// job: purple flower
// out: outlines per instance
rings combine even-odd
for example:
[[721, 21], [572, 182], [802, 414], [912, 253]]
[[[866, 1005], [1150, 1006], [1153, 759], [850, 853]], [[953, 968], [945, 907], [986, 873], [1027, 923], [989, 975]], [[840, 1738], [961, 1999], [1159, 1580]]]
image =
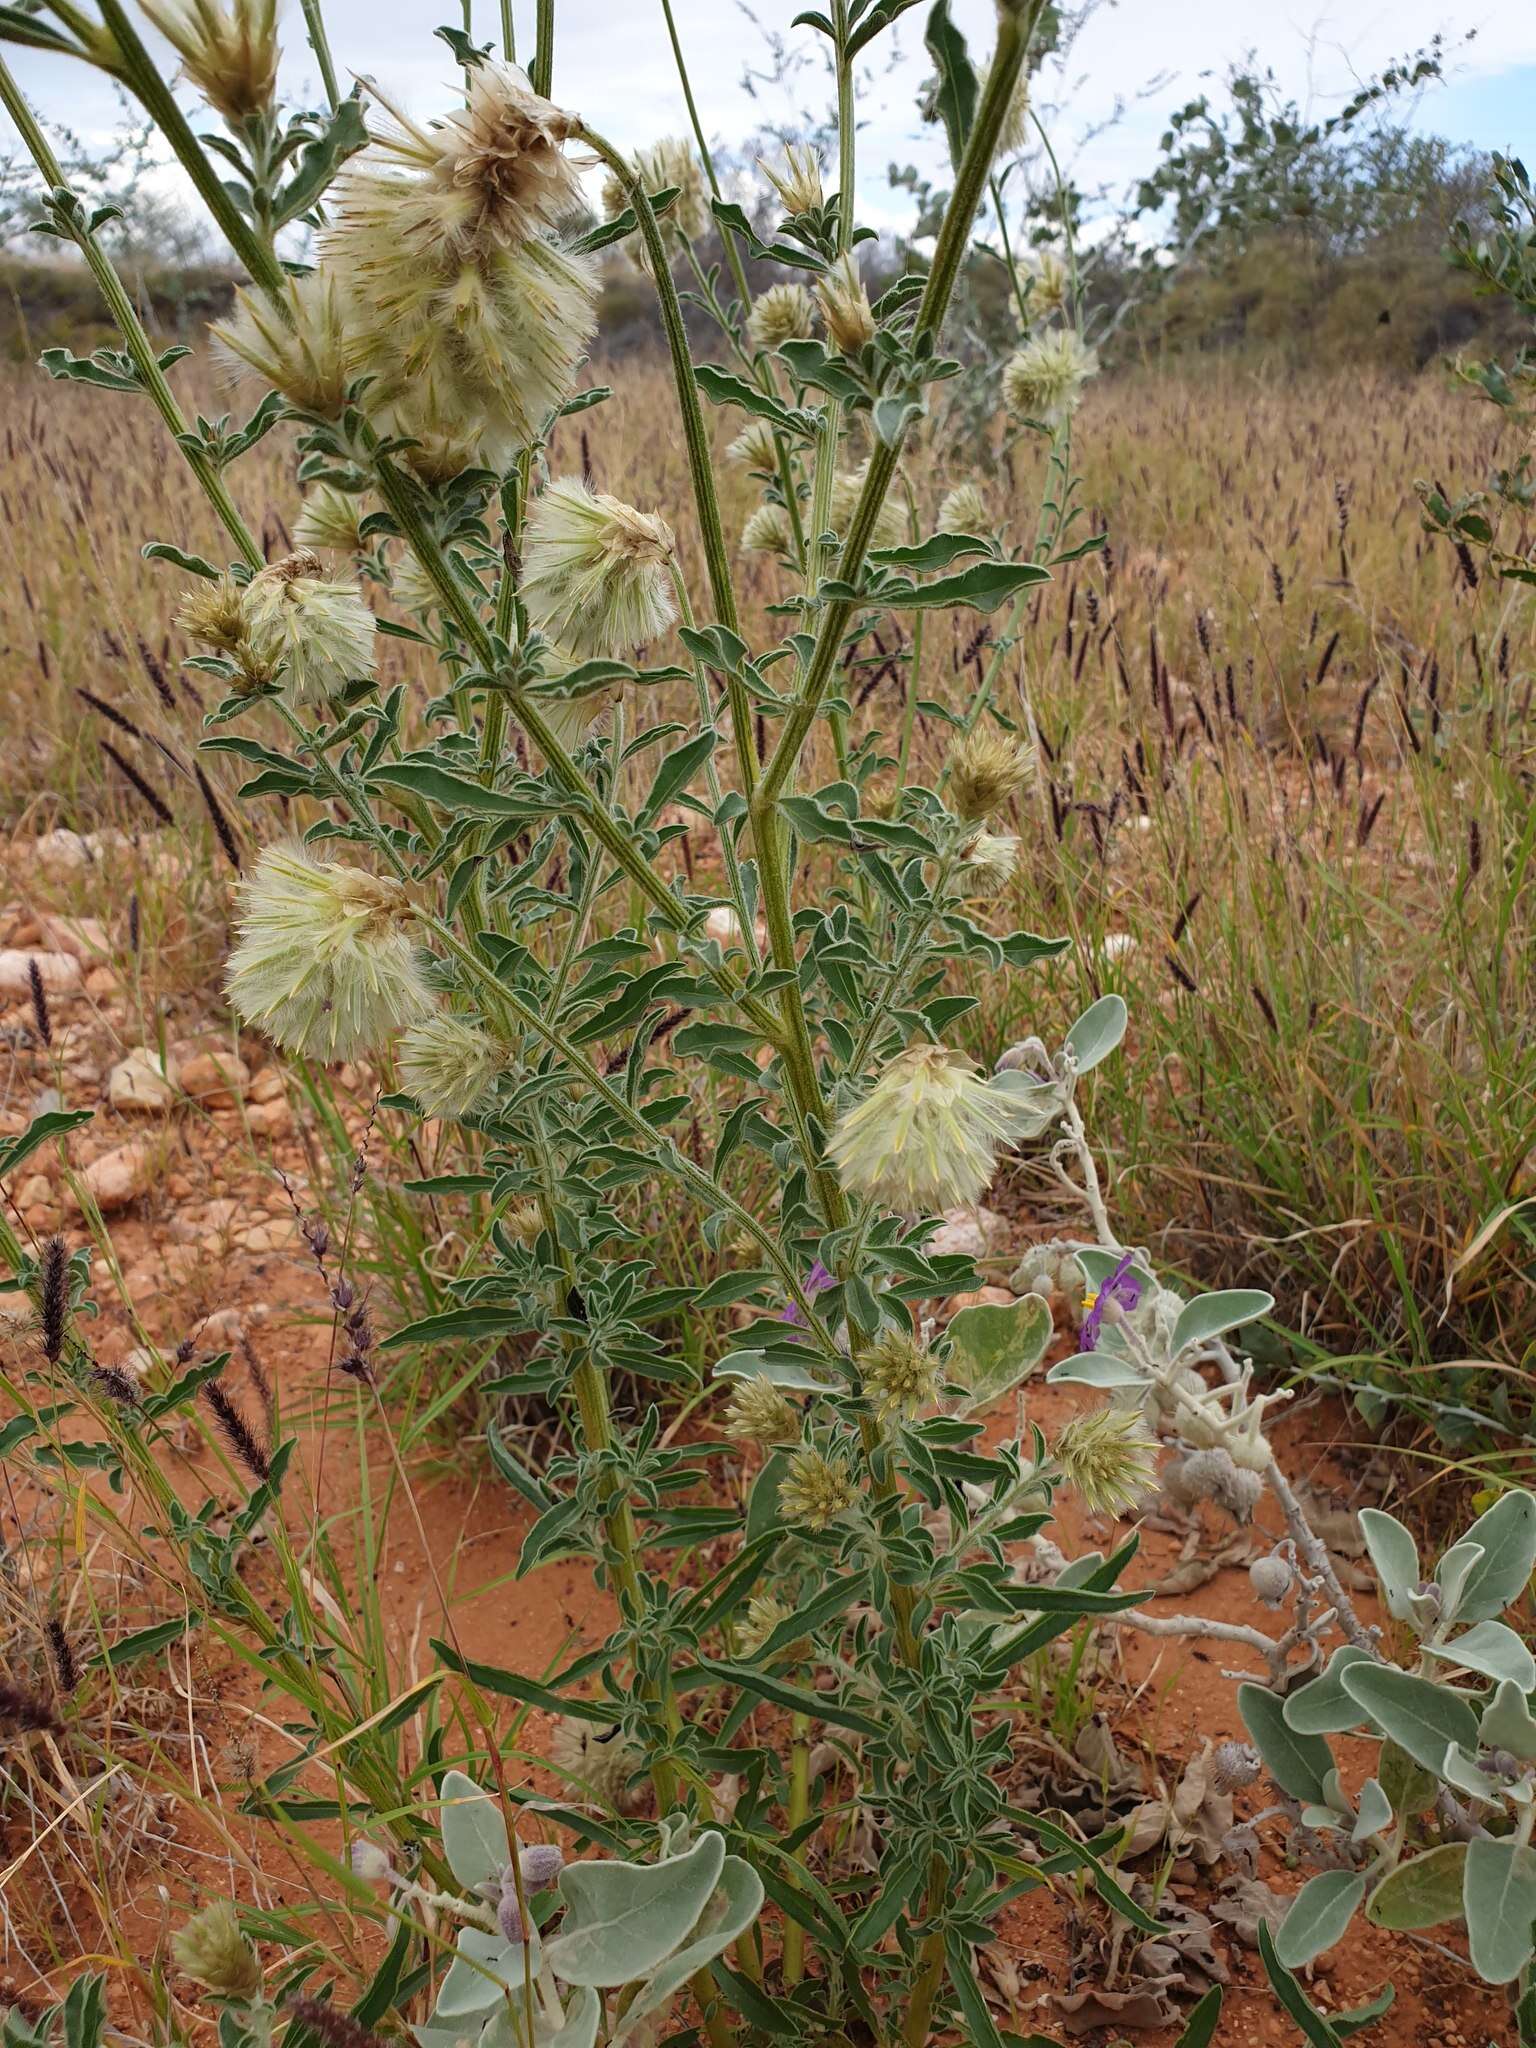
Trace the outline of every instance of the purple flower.
[[1127, 1311], [1133, 1310], [1141, 1298], [1141, 1284], [1132, 1272], [1132, 1253], [1126, 1252], [1098, 1289], [1085, 1298], [1085, 1312], [1080, 1331], [1080, 1352], [1088, 1353], [1097, 1349], [1106, 1308], [1112, 1303]]
[[[803, 1290], [806, 1295], [812, 1297], [833, 1288], [839, 1283], [818, 1258], [811, 1268], [803, 1284]], [[779, 1321], [806, 1328], [806, 1320], [797, 1303], [791, 1301], [779, 1316]]]

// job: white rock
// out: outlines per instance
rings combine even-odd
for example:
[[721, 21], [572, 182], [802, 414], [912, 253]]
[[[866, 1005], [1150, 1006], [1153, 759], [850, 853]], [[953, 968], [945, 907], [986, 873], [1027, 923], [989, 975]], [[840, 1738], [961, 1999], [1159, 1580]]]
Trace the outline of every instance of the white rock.
[[1005, 1227], [1003, 1217], [983, 1207], [972, 1209], [958, 1208], [945, 1212], [943, 1220], [923, 1249], [930, 1255], [960, 1255], [976, 1258], [984, 1256], [1001, 1237]]
[[104, 1215], [125, 1208], [145, 1192], [151, 1184], [159, 1148], [149, 1143], [133, 1142], [114, 1148], [86, 1166], [82, 1179]]
[[46, 994], [70, 993], [81, 986], [82, 974], [80, 959], [66, 953], [38, 950], [0, 949], [0, 996], [15, 997], [29, 995], [31, 987], [29, 962], [36, 962]]
[[108, 1079], [108, 1099], [112, 1107], [122, 1112], [152, 1114], [171, 1109], [177, 1098], [174, 1069], [169, 1075], [157, 1055], [144, 1045], [132, 1049], [112, 1070]]

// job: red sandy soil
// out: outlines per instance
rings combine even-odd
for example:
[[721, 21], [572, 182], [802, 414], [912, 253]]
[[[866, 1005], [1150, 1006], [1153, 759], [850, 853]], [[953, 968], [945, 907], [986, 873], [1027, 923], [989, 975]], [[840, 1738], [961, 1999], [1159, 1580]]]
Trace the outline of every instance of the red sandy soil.
[[[103, 983], [98, 998], [66, 998], [54, 1007], [83, 1030], [65, 1101], [100, 1109], [96, 1122], [68, 1142], [76, 1165], [123, 1141], [156, 1135], [164, 1150], [148, 1193], [111, 1219], [111, 1236], [145, 1332], [166, 1351], [199, 1332], [199, 1316], [235, 1309], [288, 1415], [320, 1411], [330, 1339], [323, 1296], [272, 1165], [281, 1164], [302, 1191], [312, 1155], [286, 1113], [268, 1113], [269, 1135], [247, 1136], [250, 1103], [129, 1121], [108, 1110], [87, 1075], [121, 1052], [126, 1019]], [[323, 1905], [326, 1887], [269, 1825], [235, 1817], [245, 1775], [269, 1769], [290, 1753], [281, 1704], [261, 1697], [251, 1676], [206, 1633], [171, 1661], [179, 1714], [194, 1714], [215, 1773], [229, 1773], [223, 1805], [232, 1838], [211, 1866], [204, 1835], [171, 1810], [163, 1844], [144, 1843], [118, 1927], [146, 1957], [191, 1902], [228, 1891], [231, 1862], [245, 1868], [245, 1899], [272, 1906]], [[613, 1609], [586, 1567], [570, 1561], [513, 1579], [529, 1511], [474, 1452], [460, 1452], [450, 1467], [414, 1462], [412, 1479], [436, 1570], [452, 1595], [458, 1639], [466, 1655], [535, 1675], [605, 1637]], [[1382, 2048], [1480, 2048], [1514, 2038], [1507, 2005], [1480, 1987], [1449, 1945], [1382, 1935], [1361, 1925], [1313, 1974], [1313, 1999], [1331, 2010], [1363, 2003], [1389, 1982], [1398, 1992], [1392, 2012], [1361, 2038]], [[1238, 1647], [1155, 1640], [1121, 1630], [1122, 1675], [1100, 1697], [1122, 1749], [1154, 1751], [1171, 1783], [1205, 1740], [1243, 1737], [1227, 1667], [1249, 1661]], [[1000, 2020], [1020, 2033], [1064, 2034], [1045, 1997], [1065, 1984], [1070, 1900], [1041, 1891], [1005, 1913], [998, 1943], [1018, 1974], [1018, 2010]], [[413, 1519], [402, 1507], [392, 1517], [378, 1583], [402, 1683], [433, 1668], [427, 1638], [441, 1632], [440, 1610]], [[292, 1534], [300, 1541], [319, 1469], [325, 1510], [343, 1511], [356, 1499], [355, 1385], [333, 1383], [325, 1433], [310, 1420], [286, 1488]], [[1265, 1985], [1257, 1956], [1223, 1928], [1217, 1942], [1233, 1977], [1218, 2037], [1224, 2048], [1299, 2040]], [[1290, 1471], [1347, 1485], [1362, 1469], [1339, 1410], [1313, 1406], [1283, 1431]], [[19, 1129], [49, 1068], [40, 1048], [25, 1044], [25, 1003], [10, 1010], [2, 1129]], [[1228, 1567], [1186, 1596], [1148, 1608], [1248, 1621], [1255, 1617], [1245, 1569]], [[11, 1217], [41, 1231], [60, 1221], [78, 1243], [50, 1161], [40, 1156], [26, 1166], [27, 1201], [11, 1200]], [[177, 1484], [193, 1500], [210, 1490], [234, 1502], [234, 1488], [197, 1439], [189, 1439]], [[101, 1290], [106, 1313], [88, 1332], [99, 1363], [120, 1363], [137, 1340], [125, 1312]], [[74, 1951], [57, 1929], [57, 1970], [44, 1985], [6, 1956], [0, 1992], [42, 2002], [59, 1992]], [[1149, 1529], [1129, 1583], [1156, 1583], [1179, 1557], [1178, 1536]], [[1068, 1389], [1039, 1387], [1029, 1391], [1028, 1415], [1051, 1431], [1076, 1398]], [[1211, 1898], [1212, 1877], [1182, 1862], [1171, 1871], [1171, 1897], [1201, 1906]], [[0, 1495], [0, 1535], [14, 1543], [37, 1504], [12, 1487]], [[254, 1552], [248, 1579], [275, 1613], [286, 1598], [271, 1558]], [[1062, 1547], [1103, 1546], [1108, 1530], [1083, 1527], [1067, 1505]], [[1260, 1875], [1287, 1889], [1301, 1881], [1276, 1862], [1271, 1821]], [[522, 1741], [536, 1750], [548, 1739], [545, 1716], [532, 1715]], [[1269, 1803], [1261, 1784], [1238, 1798], [1238, 1819]], [[1128, 2038], [1165, 2048], [1177, 2032], [1141, 2030]], [[245, 1058], [259, 1070], [268, 1056], [248, 1043]], [[0, 1837], [0, 1861], [26, 1844]], [[355, 1122], [361, 1131], [369, 1101], [359, 1090]], [[1155, 1853], [1138, 1867], [1151, 1879], [1161, 1866]], [[1270, 1508], [1259, 1519], [1272, 1536], [1280, 1531]], [[1112, 2030], [1082, 2038], [1104, 2045], [1120, 2037]], [[1232, 1533], [1211, 1525], [1208, 1547]]]

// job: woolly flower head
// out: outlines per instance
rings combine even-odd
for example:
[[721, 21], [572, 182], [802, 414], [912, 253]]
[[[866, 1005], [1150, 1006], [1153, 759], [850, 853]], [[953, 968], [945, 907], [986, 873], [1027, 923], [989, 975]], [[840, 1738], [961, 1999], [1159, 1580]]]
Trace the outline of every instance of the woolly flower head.
[[1007, 111], [999, 130], [996, 153], [999, 158], [1014, 155], [1023, 148], [1028, 135], [1030, 102], [1028, 72], [1021, 72], [1014, 88]]
[[545, 238], [541, 225], [568, 210], [579, 189], [560, 147], [574, 120], [534, 95], [512, 66], [482, 65], [473, 72], [469, 106], [428, 130], [399, 115], [344, 167], [328, 200], [333, 220], [324, 237], [325, 263], [347, 284], [348, 370], [373, 377], [368, 403], [375, 423], [418, 442], [411, 464], [429, 478], [445, 477], [473, 461], [499, 468], [537, 437], [548, 417], [568, 397], [581, 353], [595, 326], [596, 273], [592, 263]]
[[[867, 462], [855, 471], [838, 473], [833, 478], [830, 507], [830, 523], [840, 541], [845, 541], [866, 482], [869, 466]], [[907, 535], [901, 507], [887, 495], [876, 516], [871, 545], [877, 548], [899, 546]]]
[[181, 56], [184, 71], [214, 109], [234, 124], [272, 105], [279, 57], [276, 0], [171, 0], [142, 0], [143, 11]]
[[1048, 247], [1043, 247], [1017, 264], [1016, 269], [1031, 314], [1038, 312], [1048, 315], [1059, 315], [1065, 310], [1070, 292], [1070, 272], [1056, 251]]
[[859, 1361], [864, 1385], [881, 1420], [913, 1415], [936, 1400], [940, 1375], [937, 1358], [909, 1332], [888, 1327]]
[[193, 1981], [220, 1998], [247, 2000], [259, 1994], [263, 1977], [255, 1948], [242, 1932], [233, 1903], [220, 1899], [201, 1910], [178, 1931], [172, 1942], [172, 1954], [179, 1968]]
[[809, 338], [815, 329], [816, 303], [805, 286], [794, 283], [781, 283], [769, 287], [753, 301], [747, 322], [748, 338], [755, 349], [772, 352], [788, 340]]
[[1130, 1511], [1156, 1478], [1158, 1447], [1137, 1409], [1106, 1406], [1074, 1415], [1059, 1431], [1051, 1453], [1064, 1478], [1090, 1513], [1116, 1516]]
[[937, 517], [937, 531], [948, 534], [985, 534], [991, 529], [991, 521], [983, 494], [975, 483], [967, 481], [958, 485], [946, 494], [939, 507]]
[[305, 550], [282, 559], [256, 575], [243, 596], [247, 638], [259, 661], [281, 677], [286, 697], [295, 705], [322, 702], [334, 696], [351, 681], [373, 677], [376, 621], [355, 583], [324, 580], [318, 557]]
[[[681, 138], [669, 137], [636, 152], [633, 161], [635, 175], [648, 197], [670, 189], [677, 195], [657, 222], [663, 234], [674, 233], [694, 243], [707, 237], [712, 221], [710, 194], [697, 156], [691, 144]], [[631, 203], [625, 182], [611, 171], [603, 183], [602, 204], [606, 218], [616, 218]], [[643, 244], [636, 242], [636, 252], [643, 252]]]
[[775, 474], [777, 470], [777, 443], [772, 427], [766, 420], [752, 419], [728, 445], [725, 451], [728, 459], [741, 464], [751, 470]]
[[1024, 1132], [1018, 1104], [1004, 1085], [982, 1078], [968, 1058], [943, 1047], [921, 1043], [892, 1058], [864, 1098], [840, 1117], [831, 1135], [827, 1151], [845, 1188], [905, 1213], [975, 1204], [991, 1180], [999, 1151]]
[[671, 529], [660, 516], [645, 514], [609, 495], [592, 492], [580, 479], [570, 478], [554, 481], [535, 502], [525, 535], [523, 596], [531, 623], [566, 647], [578, 659], [618, 656], [662, 635], [675, 613], [666, 570], [675, 544]]
[[293, 528], [294, 545], [300, 550], [324, 550], [355, 555], [363, 551], [364, 544], [359, 530], [361, 522], [376, 506], [366, 496], [344, 491], [331, 484], [322, 482], [313, 485], [307, 490]]
[[977, 727], [954, 746], [947, 761], [946, 797], [955, 813], [964, 820], [978, 823], [991, 815], [1027, 784], [1035, 770], [1035, 754], [1032, 745], [988, 728]]
[[735, 1382], [727, 1403], [723, 1427], [726, 1435], [735, 1441], [767, 1448], [798, 1437], [800, 1424], [798, 1411], [777, 1386], [763, 1374]]
[[580, 122], [533, 91], [525, 74], [514, 65], [484, 60], [469, 71], [466, 105], [429, 126], [421, 126], [371, 87], [387, 114], [370, 132], [370, 146], [348, 162], [336, 195], [341, 210], [352, 223], [393, 224], [419, 248], [469, 253], [494, 243], [510, 246], [526, 241], [570, 214], [581, 201], [581, 185], [563, 147]]
[[816, 1532], [824, 1531], [840, 1516], [853, 1507], [859, 1495], [850, 1466], [840, 1458], [829, 1458], [815, 1448], [806, 1447], [793, 1454], [779, 1488], [779, 1507], [784, 1518]]
[[[742, 1654], [750, 1658], [755, 1657], [775, 1631], [794, 1614], [795, 1609], [771, 1593], [758, 1593], [749, 1597], [744, 1618], [737, 1628], [737, 1645]], [[791, 1644], [778, 1655], [791, 1659], [800, 1646]]]
[[430, 1118], [457, 1118], [469, 1115], [481, 1104], [506, 1063], [504, 1049], [473, 1021], [443, 1009], [408, 1027], [399, 1040], [397, 1050], [401, 1081]]
[[1013, 415], [1057, 425], [1077, 407], [1084, 384], [1099, 368], [1096, 352], [1086, 345], [1073, 327], [1051, 328], [1027, 342], [1005, 365], [1001, 382], [1005, 404]]
[[967, 897], [992, 897], [1007, 886], [1017, 870], [1020, 848], [1018, 836], [993, 834], [983, 830], [977, 833], [964, 851], [958, 876], [959, 887]]
[[849, 250], [824, 273], [817, 286], [817, 297], [828, 335], [834, 347], [847, 354], [855, 354], [875, 337], [876, 329], [872, 308], [860, 275], [857, 253]]
[[210, 328], [217, 355], [237, 380], [254, 376], [278, 392], [299, 410], [336, 420], [344, 408], [348, 378], [344, 299], [334, 275], [323, 267], [286, 282], [286, 319], [262, 293], [236, 290], [232, 316]]
[[319, 861], [299, 845], [269, 847], [239, 889], [238, 940], [226, 969], [226, 990], [235, 1012], [288, 1050], [328, 1061], [350, 1059], [377, 1047], [398, 1030], [423, 1018], [433, 1006], [410, 930], [413, 914], [401, 884], [347, 865]]
[[741, 544], [745, 550], [784, 556], [792, 554], [794, 546], [792, 528], [787, 509], [778, 502], [764, 500], [749, 516], [742, 529]]
[[763, 159], [758, 160], [759, 168], [782, 203], [786, 216], [792, 219], [821, 209], [825, 203], [819, 158], [812, 145], [785, 144], [783, 163], [776, 168]]
[[599, 1801], [621, 1812], [632, 1808], [638, 1797], [630, 1782], [645, 1763], [643, 1752], [617, 1723], [606, 1726], [570, 1715], [555, 1720], [550, 1743], [550, 1760], [555, 1769], [573, 1782], [575, 1792], [594, 1795]]

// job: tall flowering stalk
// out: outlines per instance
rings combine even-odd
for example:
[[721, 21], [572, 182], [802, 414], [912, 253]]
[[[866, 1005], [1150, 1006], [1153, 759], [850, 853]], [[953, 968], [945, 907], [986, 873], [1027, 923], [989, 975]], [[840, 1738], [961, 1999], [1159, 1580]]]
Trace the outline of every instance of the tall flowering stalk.
[[[526, 1490], [538, 1503], [524, 1565], [573, 1549], [596, 1556], [618, 1613], [603, 1649], [542, 1678], [468, 1663], [447, 1622], [435, 1652], [479, 1730], [481, 1787], [449, 1770], [412, 1875], [364, 1858], [365, 1873], [459, 1929], [431, 2026], [497, 2041], [507, 1998], [530, 2041], [631, 2041], [687, 1998], [717, 2048], [773, 2001], [808, 2027], [924, 2042], [935, 2025], [991, 2026], [970, 1954], [1033, 1822], [1005, 1796], [1003, 1746], [977, 1713], [1021, 1660], [1073, 1625], [1135, 1604], [1117, 1585], [1135, 1540], [1042, 1595], [1014, 1566], [1065, 1477], [1105, 1513], [1128, 1508], [1151, 1473], [1152, 1438], [1115, 1420], [1079, 1430], [1052, 1460], [1032, 1436], [983, 1449], [977, 1413], [1040, 1362], [1050, 1325], [1027, 1300], [999, 1336], [963, 1313], [935, 1340], [929, 1306], [975, 1278], [970, 1262], [932, 1249], [936, 1212], [980, 1200], [1006, 1154], [1047, 1130], [1058, 1098], [1024, 1071], [987, 1074], [943, 1038], [942, 974], [1025, 969], [1059, 944], [994, 926], [1018, 850], [1006, 822], [1034, 773], [1031, 730], [969, 698], [947, 706], [958, 740], [934, 784], [885, 782], [899, 762], [841, 693], [848, 654], [891, 615], [920, 625], [929, 610], [1015, 608], [1050, 571], [1056, 530], [994, 531], [976, 486], [950, 476], [930, 507], [902, 467], [945, 380], [946, 321], [1026, 68], [1040, 0], [1003, 0], [993, 59], [956, 144], [955, 186], [926, 272], [881, 295], [859, 265], [853, 77], [887, 14], [835, 2], [825, 18], [841, 115], [836, 171], [793, 149], [770, 181], [783, 215], [770, 243], [725, 199], [709, 154], [672, 141], [629, 158], [551, 94], [555, 7], [539, 5], [532, 67], [469, 61], [462, 106], [434, 123], [335, 99], [299, 196], [277, 174], [291, 137], [267, 80], [271, 18], [260, 4], [162, 5], [188, 74], [238, 142], [233, 194], [128, 26], [116, 52], [251, 277], [217, 344], [263, 397], [233, 442], [193, 430], [7, 72], [0, 87], [50, 185], [50, 222], [86, 252], [124, 336], [123, 387], [150, 395], [221, 516], [237, 559], [197, 566], [180, 614], [216, 694], [203, 745], [261, 761], [290, 818], [242, 885], [226, 987], [236, 1014], [296, 1056], [375, 1062], [422, 1115], [459, 1128], [492, 1171], [491, 1221], [432, 1316], [378, 1341], [345, 1282], [328, 1281], [349, 1339], [341, 1370], [388, 1416], [379, 1357], [473, 1343], [489, 1327], [531, 1333], [530, 1370], [570, 1424], [566, 1449]], [[563, 418], [601, 396], [578, 388], [601, 286], [594, 245], [628, 237], [656, 291], [693, 505], [651, 506], [628, 478], [599, 493], [551, 459]], [[644, 1860], [550, 1866], [548, 1896], [505, 1830], [520, 1801], [487, 1725], [486, 1693], [570, 1706], [552, 1761], [574, 1782], [560, 1825]], [[302, 532], [346, 559], [262, 559], [224, 473], [279, 418], [292, 426], [309, 490]], [[784, 562], [780, 605], [761, 645], [745, 635], [714, 465], [721, 437], [764, 485], [746, 540]], [[429, 631], [444, 675], [426, 720], [388, 689], [367, 593], [385, 578]], [[816, 1828], [806, 1756], [817, 1723], [835, 1735], [846, 1795], [879, 1817], [880, 1870], [843, 1868], [834, 1831]], [[621, 1425], [608, 1393], [618, 1374], [673, 1386], [707, 1359], [721, 1428], [687, 1445], [649, 1416]], [[626, 1189], [640, 1184], [685, 1212], [713, 1271], [687, 1300], [636, 1236]], [[1089, 364], [1063, 340], [997, 390], [997, 408], [1043, 392], [1039, 430], [1058, 435]], [[692, 265], [730, 366], [693, 361], [672, 266]], [[289, 275], [273, 239], [299, 197], [318, 228], [315, 267]], [[750, 1476], [751, 1510], [709, 1558], [695, 1497], [738, 1497]], [[576, 151], [605, 166], [610, 223], [582, 233]], [[1044, 1832], [1144, 1932], [1155, 1927], [1087, 1850]], [[713, 225], [724, 235], [734, 301], [695, 252]], [[720, 859], [680, 865], [680, 816]], [[793, 1926], [777, 1949], [755, 1925], [767, 1899]], [[261, 1513], [279, 1499], [281, 1449], [260, 1477]], [[305, 4], [312, 45], [334, 77], [318, 6]], [[704, 1144], [705, 1073], [723, 1112]], [[770, 1708], [790, 1712], [788, 1755], [776, 1745]], [[370, 1785], [381, 1830], [400, 1804]], [[238, 1959], [238, 1923], [208, 1922]], [[805, 849], [831, 866], [807, 889]]]

